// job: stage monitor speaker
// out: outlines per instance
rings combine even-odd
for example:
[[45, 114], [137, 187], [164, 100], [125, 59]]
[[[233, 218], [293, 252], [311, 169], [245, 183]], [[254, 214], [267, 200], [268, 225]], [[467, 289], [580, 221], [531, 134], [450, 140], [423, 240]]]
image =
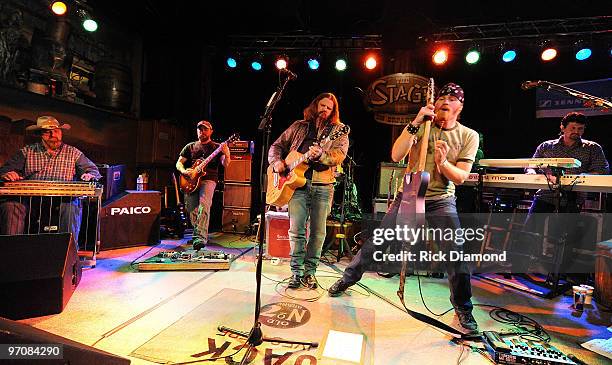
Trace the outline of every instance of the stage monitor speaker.
[[104, 185], [102, 197], [102, 201], [105, 201], [109, 199], [126, 190], [125, 169], [125, 165], [111, 165], [101, 164], [97, 166], [102, 176], [100, 182]]
[[251, 182], [251, 168], [252, 162], [250, 154], [232, 154], [231, 158], [231, 162], [228, 167], [224, 171], [224, 181], [227, 182], [248, 183]]
[[59, 364], [82, 365], [98, 364], [113, 365], [129, 365], [132, 361], [98, 349], [42, 330], [28, 325], [13, 321], [4, 318], [0, 318], [0, 343], [7, 344], [47, 344], [60, 345], [62, 350], [61, 359], [55, 360], [2, 360], [2, 364]]
[[382, 198], [386, 198], [390, 187], [392, 196], [399, 187], [402, 181], [405, 171], [407, 165], [405, 164], [382, 162], [379, 165], [379, 172], [378, 185], [376, 189], [376, 196]]
[[225, 208], [224, 206], [222, 217], [222, 231], [230, 233], [245, 233], [249, 229], [250, 223], [250, 209], [238, 208]]
[[80, 281], [82, 272], [73, 238], [69, 232], [60, 234], [50, 234], [3, 236], [0, 240], [0, 252], [3, 258], [0, 268], [0, 311], [0, 317], [19, 319], [48, 315], [62, 312]]
[[223, 207], [242, 208], [251, 208], [251, 197], [252, 187], [247, 184], [241, 184], [225, 183], [224, 187], [223, 198]]
[[100, 250], [106, 250], [127, 247], [156, 244], [160, 242], [160, 224], [161, 202], [161, 192], [157, 191], [138, 191], [128, 190], [112, 199], [106, 202], [101, 209], [100, 228]]

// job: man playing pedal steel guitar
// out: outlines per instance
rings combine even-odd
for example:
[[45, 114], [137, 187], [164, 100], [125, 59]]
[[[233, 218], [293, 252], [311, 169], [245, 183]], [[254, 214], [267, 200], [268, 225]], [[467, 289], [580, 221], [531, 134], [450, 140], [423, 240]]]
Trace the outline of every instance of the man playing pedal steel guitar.
[[[347, 154], [349, 142], [346, 134], [332, 141], [331, 146], [326, 150], [315, 144], [323, 135], [328, 135], [344, 126], [340, 121], [338, 101], [332, 93], [322, 93], [316, 97], [304, 111], [304, 120], [296, 121], [286, 130], [279, 137], [271, 146], [269, 150], [268, 160], [275, 172], [281, 173], [287, 169], [284, 159], [291, 150], [301, 153], [309, 153], [309, 167], [305, 172], [306, 183], [303, 187], [296, 189], [288, 203], [290, 223], [289, 234], [291, 249], [291, 264], [292, 278], [287, 286], [291, 288], [299, 288], [302, 284], [313, 289], [317, 287], [315, 276], [326, 234], [326, 221], [330, 211], [335, 179], [333, 168], [341, 164]], [[306, 224], [310, 221], [308, 243], [306, 237]]]
[[[36, 125], [28, 126], [26, 130], [35, 132], [41, 138], [40, 142], [24, 147], [10, 159], [0, 169], [0, 179], [6, 181], [30, 180], [69, 181], [81, 180], [85, 181], [98, 180], [101, 176], [95, 164], [91, 161], [78, 149], [62, 142], [63, 130], [71, 129], [69, 124], [60, 124], [58, 120], [51, 116], [42, 116], [37, 119]], [[27, 207], [18, 201], [5, 201], [0, 204], [0, 234], [20, 234], [24, 232]], [[72, 232], [77, 247], [81, 220], [81, 200], [72, 198], [69, 202], [62, 201], [60, 208], [60, 232]]]
[[[222, 153], [213, 158], [205, 167], [206, 174], [201, 178], [201, 183], [200, 187], [191, 193], [185, 195], [185, 206], [193, 228], [192, 242], [194, 249], [198, 250], [204, 248], [208, 241], [208, 230], [210, 218], [210, 211], [218, 177], [218, 167], [220, 162], [226, 168], [231, 161], [230, 151], [228, 145], [223, 143]], [[197, 171], [192, 167], [196, 160], [205, 158], [213, 153], [220, 145], [211, 140], [213, 129], [209, 121], [203, 120], [197, 123], [197, 133], [198, 141], [188, 143], [182, 150], [176, 163], [176, 168], [182, 175], [193, 177], [197, 176]]]
[[[431, 176], [425, 194], [425, 216], [428, 227], [457, 230], [461, 228], [457, 214], [455, 198], [455, 184], [462, 184], [468, 176], [475, 158], [479, 142], [478, 133], [458, 122], [458, 118], [463, 108], [464, 98], [464, 91], [458, 84], [450, 83], [441, 88], [434, 103], [422, 107], [416, 117], [407, 126], [396, 140], [392, 148], [392, 160], [398, 162], [410, 154], [409, 170], [415, 172], [420, 161], [418, 156], [421, 144], [429, 142], [426, 155], [425, 170]], [[477, 330], [477, 323], [472, 315], [470, 272], [465, 262], [461, 261], [446, 262], [450, 293], [450, 299], [462, 327], [471, 330]], [[333, 297], [338, 296], [361, 279], [365, 271], [374, 264], [374, 256], [366, 251], [372, 252], [373, 241], [371, 237], [349, 264], [341, 278], [329, 288], [328, 294]], [[401, 190], [385, 215], [380, 225], [381, 229], [394, 229], [401, 223], [396, 221], [402, 199]], [[445, 240], [438, 242], [445, 251], [462, 250], [460, 243]], [[427, 142], [423, 140], [426, 117], [433, 118], [431, 133]]]

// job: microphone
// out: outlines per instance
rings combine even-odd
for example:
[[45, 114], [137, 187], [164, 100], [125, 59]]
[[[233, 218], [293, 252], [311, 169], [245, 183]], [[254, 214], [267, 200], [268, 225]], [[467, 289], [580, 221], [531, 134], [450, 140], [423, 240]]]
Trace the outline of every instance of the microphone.
[[297, 75], [288, 69], [286, 68], [280, 69], [281, 72], [283, 72], [287, 73], [289, 79], [292, 80], [297, 79]]
[[540, 86], [542, 82], [542, 81], [537, 80], [539, 81], [526, 81], [521, 84], [521, 89], [526, 90], [531, 89], [531, 88]]

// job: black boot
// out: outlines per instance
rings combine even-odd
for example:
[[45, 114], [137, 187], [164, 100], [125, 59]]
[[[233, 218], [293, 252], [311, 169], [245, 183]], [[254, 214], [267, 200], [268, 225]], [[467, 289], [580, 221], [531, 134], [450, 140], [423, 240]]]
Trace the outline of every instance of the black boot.
[[288, 287], [289, 288], [295, 289], [300, 287], [302, 283], [302, 277], [297, 275], [293, 275], [289, 282]]

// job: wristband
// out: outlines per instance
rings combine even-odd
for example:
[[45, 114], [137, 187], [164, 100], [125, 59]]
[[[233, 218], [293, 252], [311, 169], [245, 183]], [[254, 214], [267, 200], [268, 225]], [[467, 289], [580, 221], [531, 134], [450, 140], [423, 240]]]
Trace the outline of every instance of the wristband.
[[420, 128], [420, 126], [415, 126], [411, 123], [408, 123], [406, 127], [406, 130], [412, 135], [416, 135], [418, 132]]

